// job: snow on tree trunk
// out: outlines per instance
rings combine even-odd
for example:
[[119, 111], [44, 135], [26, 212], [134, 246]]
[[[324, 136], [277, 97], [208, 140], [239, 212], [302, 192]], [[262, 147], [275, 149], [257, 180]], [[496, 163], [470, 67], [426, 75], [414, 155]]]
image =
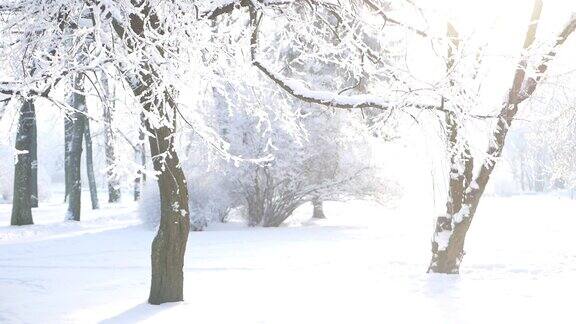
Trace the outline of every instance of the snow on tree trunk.
[[[447, 214], [438, 218], [432, 242], [432, 258], [428, 272], [443, 273], [458, 273], [460, 264], [464, 255], [463, 249], [466, 235], [486, 186], [497, 162], [501, 156], [509, 129], [521, 103], [532, 95], [551, 61], [555, 57], [557, 47], [561, 46], [576, 28], [576, 17], [574, 15], [559, 35], [551, 52], [543, 55], [537, 68], [538, 73], [537, 77], [526, 77], [526, 71], [528, 63], [526, 57], [522, 58], [515, 73], [512, 87], [497, 119], [486, 154], [487, 158], [483, 161], [476, 176], [472, 176], [473, 166], [473, 160], [467, 148], [458, 135], [458, 124], [451, 114], [447, 114], [448, 141], [451, 154], [449, 192], [447, 206]], [[533, 44], [543, 4], [541, 0], [535, 0], [532, 15], [522, 50], [527, 51]]]
[[[149, 304], [158, 304], [183, 300], [183, 274], [184, 258], [187, 240], [190, 229], [190, 217], [188, 201], [188, 190], [186, 180], [174, 145], [175, 123], [172, 127], [164, 126], [153, 126], [147, 118], [145, 124], [147, 130], [152, 136], [148, 136], [154, 170], [158, 173], [158, 184], [160, 196], [160, 226], [152, 244], [151, 260], [152, 270], [152, 280], [149, 300]], [[136, 96], [145, 110], [165, 121], [169, 121], [170, 117], [166, 109], [167, 105], [176, 110], [176, 104], [167, 93], [164, 100], [154, 99], [155, 93], [153, 78], [155, 72], [152, 66], [144, 64], [140, 77], [143, 83], [132, 83], [132, 88]]]
[[311, 217], [318, 219], [324, 219], [326, 218], [324, 213], [323, 210], [323, 201], [318, 198], [314, 198], [312, 201], [313, 207], [313, 216]]
[[[183, 271], [185, 250], [190, 227], [190, 220], [188, 200], [188, 190], [185, 177], [174, 145], [176, 126], [176, 112], [178, 108], [168, 87], [160, 88], [159, 84], [162, 80], [153, 59], [152, 62], [141, 62], [136, 70], [128, 71], [124, 74], [127, 82], [130, 86], [134, 95], [139, 101], [143, 109], [155, 119], [153, 124], [149, 117], [145, 119], [146, 131], [153, 135], [148, 137], [154, 170], [158, 173], [158, 182], [161, 204], [161, 218], [158, 232], [152, 243], [151, 261], [152, 269], [152, 281], [148, 302], [155, 305], [170, 302], [183, 301]], [[141, 46], [146, 47], [148, 36], [145, 32], [145, 28], [151, 28], [160, 33], [164, 33], [163, 26], [155, 12], [148, 2], [141, 3], [133, 1], [142, 15], [131, 13], [129, 23], [126, 27], [119, 21], [113, 18], [112, 25], [117, 35], [125, 40], [130, 51], [139, 51]], [[148, 51], [159, 51], [156, 53], [163, 56], [163, 48], [153, 47]], [[137, 38], [127, 37], [127, 32], [133, 33]], [[150, 23], [145, 22], [143, 16]]]
[[35, 108], [32, 100], [27, 100], [22, 103], [19, 119], [19, 122], [15, 145], [16, 153], [15, 161], [14, 184], [13, 201], [11, 219], [11, 225], [24, 225], [33, 224], [31, 208], [32, 178], [32, 156], [31, 152], [32, 146], [35, 118]]
[[[451, 273], [458, 273], [460, 262], [464, 254], [463, 249], [465, 235], [470, 223], [469, 210], [468, 206], [463, 206], [464, 191], [470, 184], [472, 180], [473, 164], [473, 160], [467, 148], [467, 144], [460, 137], [458, 131], [458, 124], [453, 113], [446, 113], [446, 125], [450, 156], [449, 186], [448, 199], [446, 206], [446, 215], [438, 217], [432, 243], [432, 260], [429, 267], [429, 272]], [[466, 220], [463, 224], [462, 220]]]
[[73, 82], [74, 91], [69, 98], [69, 105], [75, 109], [71, 116], [72, 125], [71, 128], [69, 152], [69, 181], [68, 208], [66, 218], [69, 220], [80, 221], [81, 207], [81, 167], [82, 145], [86, 124], [86, 119], [85, 115], [86, 109], [86, 98], [83, 92], [83, 82], [84, 80], [82, 76], [75, 76]]
[[114, 170], [116, 163], [116, 154], [115, 149], [116, 137], [112, 125], [114, 117], [115, 107], [115, 88], [109, 83], [106, 75], [102, 73], [100, 78], [106, 99], [103, 105], [104, 136], [105, 148], [107, 181], [108, 183], [108, 203], [114, 203], [119, 201], [121, 197], [121, 191], [119, 182]]
[[86, 153], [86, 168], [89, 185], [91, 200], [92, 209], [99, 209], [99, 205], [97, 191], [97, 187], [94, 173], [93, 158], [92, 142], [89, 123], [88, 119], [86, 119], [85, 130], [84, 134]]
[[[183, 271], [185, 250], [190, 226], [187, 184], [174, 147], [173, 138], [174, 131], [166, 127], [154, 129], [148, 125], [148, 130], [156, 136], [149, 138], [152, 156], [157, 157], [153, 159], [154, 169], [159, 172], [158, 183], [161, 201], [161, 220], [157, 235], [153, 240], [151, 257], [152, 271], [152, 280], [149, 301], [152, 305], [183, 300]], [[167, 158], [163, 161], [158, 157], [162, 154], [167, 154]]]

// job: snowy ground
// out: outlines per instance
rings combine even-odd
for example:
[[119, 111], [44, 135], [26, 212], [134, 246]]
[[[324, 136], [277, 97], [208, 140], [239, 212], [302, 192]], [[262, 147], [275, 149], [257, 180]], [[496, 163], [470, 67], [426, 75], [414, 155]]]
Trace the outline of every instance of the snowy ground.
[[61, 222], [65, 207], [57, 202], [45, 204], [33, 214], [38, 225], [15, 228], [4, 225], [9, 223], [10, 205], [0, 205], [0, 323], [122, 323], [145, 322], [170, 323], [574, 323], [576, 315], [572, 308], [576, 286], [575, 201], [552, 197], [521, 196], [509, 198], [487, 198], [482, 204], [467, 241], [467, 252], [460, 275], [426, 275], [433, 215], [419, 211], [418, 204], [394, 212], [365, 202], [331, 203], [325, 207], [329, 220], [311, 222], [306, 220], [310, 207], [302, 207], [289, 227], [252, 230], [237, 223], [214, 226], [205, 232], [192, 233], [189, 240], [185, 269], [185, 302], [160, 306], [150, 306], [145, 303], [149, 286], [149, 249], [154, 233], [140, 224], [133, 203], [118, 207], [104, 204], [101, 211], [85, 210], [82, 223]]

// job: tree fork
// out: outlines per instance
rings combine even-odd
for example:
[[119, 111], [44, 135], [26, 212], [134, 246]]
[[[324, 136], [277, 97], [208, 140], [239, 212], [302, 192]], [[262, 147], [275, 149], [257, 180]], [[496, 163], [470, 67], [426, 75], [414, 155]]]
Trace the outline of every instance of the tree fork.
[[[483, 162], [476, 176], [472, 179], [472, 158], [468, 153], [464, 158], [464, 174], [458, 174], [455, 176], [464, 178], [454, 183], [450, 183], [449, 201], [447, 205], [447, 215], [438, 218], [432, 245], [433, 255], [428, 272], [445, 273], [458, 273], [460, 264], [464, 254], [463, 248], [466, 235], [497, 160], [501, 156], [509, 129], [521, 103], [533, 94], [539, 82], [548, 68], [550, 62], [556, 55], [556, 49], [566, 41], [576, 28], [576, 16], [572, 16], [557, 38], [552, 50], [541, 58], [537, 68], [538, 74], [535, 78], [526, 77], [527, 60], [525, 58], [520, 61], [514, 76], [513, 85], [508, 95], [508, 100], [503, 106], [498, 116], [497, 122], [492, 134], [493, 142], [489, 146], [486, 152], [487, 157]], [[527, 30], [523, 48], [524, 51], [528, 51], [534, 42], [543, 4], [542, 0], [535, 0], [530, 23]], [[458, 172], [457, 164], [452, 161], [452, 168]]]

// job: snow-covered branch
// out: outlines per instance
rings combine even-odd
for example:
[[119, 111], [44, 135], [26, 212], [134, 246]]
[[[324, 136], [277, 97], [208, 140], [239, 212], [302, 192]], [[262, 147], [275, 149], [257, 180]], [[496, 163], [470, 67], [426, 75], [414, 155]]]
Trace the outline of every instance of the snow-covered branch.
[[426, 103], [401, 101], [394, 102], [380, 96], [368, 94], [344, 95], [333, 91], [319, 90], [314, 90], [301, 81], [286, 77], [270, 68], [262, 61], [258, 58], [260, 24], [264, 13], [254, 6], [250, 5], [250, 20], [252, 31], [250, 44], [251, 48], [251, 57], [253, 65], [266, 75], [272, 81], [289, 94], [305, 102], [323, 105], [335, 108], [373, 108], [387, 110], [401, 108], [413, 108], [425, 110], [435, 110], [444, 111], [444, 107], [441, 105]]

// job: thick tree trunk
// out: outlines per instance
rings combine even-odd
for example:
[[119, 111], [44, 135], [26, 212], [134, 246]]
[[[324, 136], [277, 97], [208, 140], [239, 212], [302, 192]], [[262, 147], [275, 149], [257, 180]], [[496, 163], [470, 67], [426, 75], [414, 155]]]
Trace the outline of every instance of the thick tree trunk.
[[99, 204], [97, 191], [97, 187], [95, 179], [93, 163], [93, 157], [92, 142], [89, 123], [88, 119], [85, 119], [85, 129], [84, 134], [86, 153], [86, 165], [87, 177], [88, 179], [91, 198], [92, 209], [99, 209]]
[[69, 104], [76, 110], [71, 114], [72, 125], [70, 141], [69, 160], [69, 185], [67, 219], [69, 220], [80, 221], [81, 209], [81, 165], [82, 145], [85, 129], [85, 125], [86, 99], [83, 93], [83, 77], [78, 76], [74, 78], [73, 84], [75, 90], [71, 95], [69, 99]]
[[112, 85], [110, 85], [106, 76], [107, 75], [101, 74], [101, 80], [106, 98], [103, 108], [104, 129], [105, 143], [106, 166], [108, 186], [108, 203], [114, 203], [119, 202], [121, 197], [121, 191], [119, 182], [114, 170], [116, 166], [116, 154], [115, 149], [116, 137], [112, 126], [115, 110], [115, 91]]
[[129, 82], [135, 79], [142, 80], [142, 83], [131, 83], [134, 94], [139, 100], [144, 109], [152, 115], [162, 119], [173, 126], [152, 126], [149, 120], [145, 120], [146, 131], [153, 135], [148, 137], [154, 170], [158, 173], [158, 182], [161, 205], [161, 218], [158, 232], [152, 243], [151, 261], [152, 269], [152, 276], [150, 294], [148, 300], [150, 304], [159, 304], [183, 300], [183, 271], [185, 251], [190, 227], [190, 220], [187, 183], [174, 144], [174, 137], [176, 126], [175, 118], [176, 106], [171, 93], [165, 92], [163, 100], [159, 100], [154, 85], [154, 75], [158, 75], [152, 66], [145, 64], [142, 68], [139, 78], [128, 78]]
[[[158, 304], [183, 300], [183, 271], [185, 250], [190, 227], [187, 184], [174, 146], [175, 122], [177, 106], [173, 99], [173, 94], [166, 90], [159, 92], [157, 79], [160, 74], [152, 63], [142, 63], [138, 71], [133, 71], [136, 75], [126, 74], [126, 79], [145, 111], [164, 122], [160, 127], [151, 125], [149, 119], [145, 121], [147, 131], [154, 135], [149, 137], [150, 148], [154, 170], [159, 173], [158, 182], [161, 204], [161, 219], [158, 232], [152, 243], [151, 263], [152, 267], [152, 281], [148, 302], [152, 304]], [[112, 26], [119, 37], [123, 38], [131, 49], [147, 44], [144, 26], [152, 26], [156, 32], [163, 33], [161, 21], [148, 2], [141, 3], [134, 0], [132, 3], [138, 5], [141, 15], [135, 14], [130, 15], [129, 28], [141, 38], [126, 38], [126, 31], [124, 25], [118, 21], [112, 19]], [[146, 17], [149, 23], [145, 22], [141, 17]], [[151, 52], [159, 48], [150, 48]], [[158, 54], [163, 55], [162, 49]], [[173, 127], [168, 127], [166, 122]]]
[[35, 117], [35, 108], [32, 100], [27, 100], [22, 103], [19, 119], [19, 123], [15, 146], [17, 157], [15, 167], [13, 201], [11, 219], [11, 225], [24, 225], [33, 224], [31, 208], [32, 178], [32, 156], [31, 152], [32, 144], [32, 139]]
[[149, 300], [149, 304], [158, 304], [183, 300], [183, 274], [184, 258], [188, 235], [190, 230], [190, 222], [188, 200], [188, 191], [185, 176], [180, 164], [178, 156], [174, 146], [175, 120], [171, 118], [167, 111], [167, 106], [176, 110], [176, 104], [171, 98], [171, 94], [165, 94], [165, 100], [159, 101], [154, 98], [154, 89], [152, 83], [153, 68], [146, 64], [145, 69], [151, 74], [141, 74], [141, 78], [145, 83], [133, 88], [135, 93], [145, 110], [173, 123], [172, 127], [162, 126], [155, 129], [147, 119], [145, 122], [146, 130], [154, 136], [148, 136], [154, 170], [158, 172], [158, 182], [161, 205], [161, 219], [158, 232], [152, 243], [151, 261], [152, 269], [152, 280]]
[[323, 210], [323, 201], [318, 198], [314, 198], [312, 201], [313, 207], [313, 218], [318, 219], [324, 219], [326, 218], [324, 213]]
[[158, 178], [158, 183], [161, 201], [161, 220], [158, 232], [153, 241], [151, 257], [152, 271], [152, 281], [149, 299], [149, 303], [158, 304], [183, 300], [183, 271], [185, 250], [190, 226], [187, 185], [184, 174], [180, 166], [173, 142], [173, 130], [167, 128], [153, 129], [148, 125], [148, 130], [156, 137], [149, 137], [152, 156], [158, 156], [164, 153], [168, 153], [168, 158], [164, 161], [158, 158], [152, 160], [156, 171], [161, 171]]

